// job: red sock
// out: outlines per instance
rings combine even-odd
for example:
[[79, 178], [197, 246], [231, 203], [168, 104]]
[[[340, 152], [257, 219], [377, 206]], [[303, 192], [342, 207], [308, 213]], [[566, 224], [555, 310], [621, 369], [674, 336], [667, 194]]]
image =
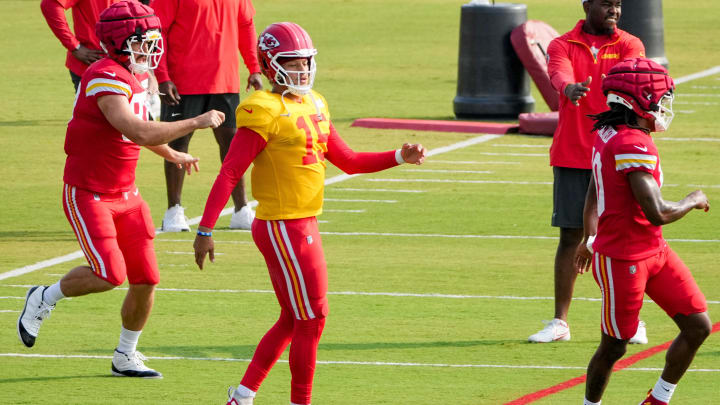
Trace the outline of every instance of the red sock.
[[291, 402], [295, 404], [310, 404], [311, 400], [312, 386], [316, 362], [318, 344], [325, 324], [325, 318], [316, 319], [309, 320], [295, 320], [289, 360], [292, 377], [291, 386]]
[[293, 334], [293, 329], [294, 321], [293, 317], [289, 312], [282, 310], [279, 319], [275, 324], [263, 337], [257, 347], [252, 360], [245, 373], [241, 382], [242, 385], [253, 391], [257, 391], [271, 369], [290, 342]]

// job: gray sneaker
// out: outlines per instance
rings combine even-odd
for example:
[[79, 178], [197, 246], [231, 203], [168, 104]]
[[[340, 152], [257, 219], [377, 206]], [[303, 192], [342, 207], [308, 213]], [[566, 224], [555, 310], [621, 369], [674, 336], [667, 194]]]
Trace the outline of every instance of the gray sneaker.
[[33, 347], [40, 328], [44, 320], [50, 316], [50, 312], [55, 308], [55, 305], [48, 305], [43, 300], [43, 293], [48, 286], [35, 286], [30, 288], [26, 296], [25, 304], [22, 312], [18, 320], [17, 325], [18, 335], [23, 344], [27, 347]]
[[125, 353], [121, 352], [116, 349], [112, 361], [111, 371], [114, 376], [127, 377], [135, 377], [153, 379], [158, 379], [163, 378], [162, 374], [145, 366], [143, 362], [148, 359], [138, 351], [131, 353]]

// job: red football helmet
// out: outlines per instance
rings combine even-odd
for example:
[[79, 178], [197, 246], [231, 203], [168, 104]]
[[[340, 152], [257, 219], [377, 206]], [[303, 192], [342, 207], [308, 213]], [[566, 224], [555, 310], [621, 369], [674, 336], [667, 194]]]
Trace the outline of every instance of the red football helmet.
[[[258, 41], [258, 56], [263, 74], [273, 83], [287, 87], [289, 92], [301, 96], [308, 93], [313, 86], [316, 69], [314, 57], [317, 53], [307, 32], [297, 24], [288, 22], [270, 24], [260, 35]], [[309, 71], [288, 71], [281, 66], [281, 58], [293, 59], [300, 58], [307, 58], [309, 63]], [[305, 73], [309, 75], [308, 85], [299, 85], [299, 75]]]
[[647, 58], [631, 58], [623, 61], [612, 67], [607, 75], [603, 80], [602, 89], [607, 98], [607, 104], [619, 103], [634, 111], [638, 116], [655, 121], [655, 133], [667, 130], [673, 117], [672, 104], [674, 97], [674, 83], [667, 70], [661, 65]]
[[[154, 13], [153, 9], [137, 1], [126, 0], [113, 4], [102, 12], [95, 28], [96, 34], [103, 48], [112, 58], [125, 65], [134, 73], [141, 73], [157, 67], [163, 51], [160, 20]], [[140, 43], [139, 49], [133, 49], [132, 43]], [[137, 63], [138, 58], [145, 56], [145, 62]]]

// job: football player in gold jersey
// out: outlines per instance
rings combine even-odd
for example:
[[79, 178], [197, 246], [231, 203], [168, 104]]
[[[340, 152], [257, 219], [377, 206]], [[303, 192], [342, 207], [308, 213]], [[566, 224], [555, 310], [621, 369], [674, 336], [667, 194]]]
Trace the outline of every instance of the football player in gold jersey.
[[347, 173], [364, 173], [380, 171], [403, 163], [422, 164], [427, 150], [419, 144], [404, 144], [400, 149], [376, 153], [359, 153], [350, 149], [335, 130], [330, 120], [330, 113], [324, 97], [312, 89], [316, 68], [314, 58], [317, 52], [308, 34], [297, 24], [285, 22], [269, 25], [258, 38], [258, 52], [263, 72], [272, 84], [272, 91], [257, 91], [241, 103], [237, 110], [238, 130], [209, 196], [194, 244], [196, 264], [202, 269], [206, 254], [214, 261], [213, 227], [231, 192], [250, 164], [254, 163], [251, 175], [252, 193], [258, 204], [252, 228], [253, 239], [266, 261], [273, 287], [281, 308], [279, 319], [261, 340], [239, 386], [229, 393], [228, 405], [252, 404], [255, 393], [281, 354], [290, 342], [291, 404], [302, 405], [310, 404], [317, 349], [328, 312], [327, 291], [327, 271], [316, 216], [322, 212], [326, 159]]

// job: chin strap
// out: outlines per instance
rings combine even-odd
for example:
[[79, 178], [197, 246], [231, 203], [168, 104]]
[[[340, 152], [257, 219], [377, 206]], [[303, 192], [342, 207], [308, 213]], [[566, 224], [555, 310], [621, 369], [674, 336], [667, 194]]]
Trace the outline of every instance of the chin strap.
[[285, 116], [289, 117], [291, 115], [287, 106], [284, 99], [285, 95], [291, 91], [288, 89], [287, 89], [281, 93], [281, 101], [283, 105], [283, 106], [287, 112], [287, 114], [280, 114], [280, 116]]

